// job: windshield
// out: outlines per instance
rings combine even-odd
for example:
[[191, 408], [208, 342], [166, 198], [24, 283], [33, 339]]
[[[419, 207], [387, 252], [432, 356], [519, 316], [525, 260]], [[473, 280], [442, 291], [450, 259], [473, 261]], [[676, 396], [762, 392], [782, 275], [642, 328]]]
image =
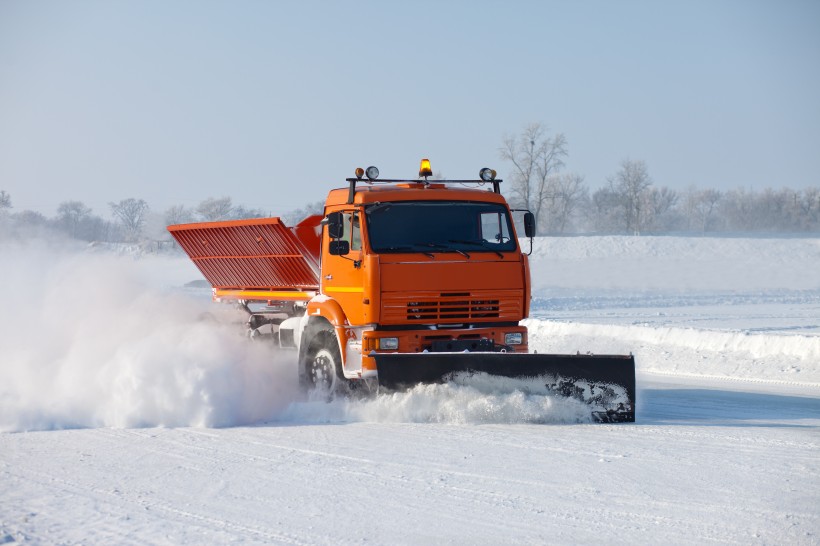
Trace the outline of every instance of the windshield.
[[457, 252], [467, 256], [470, 252], [495, 252], [514, 251], [516, 247], [508, 211], [502, 204], [471, 202], [400, 202], [378, 203], [366, 208], [366, 219], [370, 245], [374, 252], [382, 253], [397, 252], [419, 252], [427, 254], [441, 252]]

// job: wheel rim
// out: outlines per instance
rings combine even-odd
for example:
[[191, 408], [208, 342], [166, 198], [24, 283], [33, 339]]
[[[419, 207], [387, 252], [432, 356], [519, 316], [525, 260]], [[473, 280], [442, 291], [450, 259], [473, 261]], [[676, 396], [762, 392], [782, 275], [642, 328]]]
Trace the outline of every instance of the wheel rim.
[[323, 348], [317, 351], [311, 363], [310, 376], [311, 381], [314, 387], [324, 390], [332, 391], [336, 384], [337, 377], [335, 368], [336, 368], [333, 356], [327, 349]]

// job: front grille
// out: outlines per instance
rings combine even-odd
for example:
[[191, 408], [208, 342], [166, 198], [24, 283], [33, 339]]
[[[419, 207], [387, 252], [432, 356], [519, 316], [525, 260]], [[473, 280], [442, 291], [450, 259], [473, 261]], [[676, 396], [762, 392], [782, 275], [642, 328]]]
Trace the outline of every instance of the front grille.
[[438, 301], [407, 302], [407, 320], [440, 320], [457, 319], [461, 320], [493, 318], [499, 318], [499, 300], [459, 300], [455, 301], [442, 300]]
[[490, 294], [464, 293], [436, 293], [389, 295], [383, 295], [382, 320], [386, 323], [422, 322], [427, 323], [454, 323], [493, 320], [520, 320], [522, 311], [520, 291], [494, 291]]

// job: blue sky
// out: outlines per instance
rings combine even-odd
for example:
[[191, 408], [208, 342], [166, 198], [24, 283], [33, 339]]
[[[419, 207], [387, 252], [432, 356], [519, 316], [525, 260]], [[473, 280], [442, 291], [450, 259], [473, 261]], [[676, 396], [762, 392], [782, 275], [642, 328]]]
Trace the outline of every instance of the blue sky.
[[430, 157], [434, 170], [450, 178], [472, 178], [485, 166], [495, 167], [503, 178], [510, 170], [497, 153], [503, 137], [537, 121], [565, 134], [570, 145], [566, 170], [583, 174], [592, 190], [602, 186], [624, 158], [645, 160], [655, 184], [682, 190], [692, 185], [721, 188], [820, 187], [820, 1], [759, 1], [399, 2], [33, 1], [1, 0], [0, 5], [0, 187], [11, 194], [15, 210], [32, 209], [52, 215], [61, 201], [77, 198], [105, 216], [108, 202], [130, 197], [144, 198], [158, 212], [173, 204], [195, 205], [206, 197], [231, 196], [236, 203], [278, 214], [323, 198], [358, 166], [378, 165], [384, 177], [414, 177], [421, 157]]

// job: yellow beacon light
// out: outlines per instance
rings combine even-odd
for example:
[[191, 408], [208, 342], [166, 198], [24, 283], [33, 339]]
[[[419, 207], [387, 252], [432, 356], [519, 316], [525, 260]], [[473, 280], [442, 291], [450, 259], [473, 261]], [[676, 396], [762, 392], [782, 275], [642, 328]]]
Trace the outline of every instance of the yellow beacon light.
[[433, 175], [429, 159], [422, 159], [421, 161], [419, 173], [419, 177], [423, 177], [426, 178]]
[[357, 179], [361, 179], [365, 172], [364, 169], [360, 168], [356, 168], [355, 170], [355, 174]]

